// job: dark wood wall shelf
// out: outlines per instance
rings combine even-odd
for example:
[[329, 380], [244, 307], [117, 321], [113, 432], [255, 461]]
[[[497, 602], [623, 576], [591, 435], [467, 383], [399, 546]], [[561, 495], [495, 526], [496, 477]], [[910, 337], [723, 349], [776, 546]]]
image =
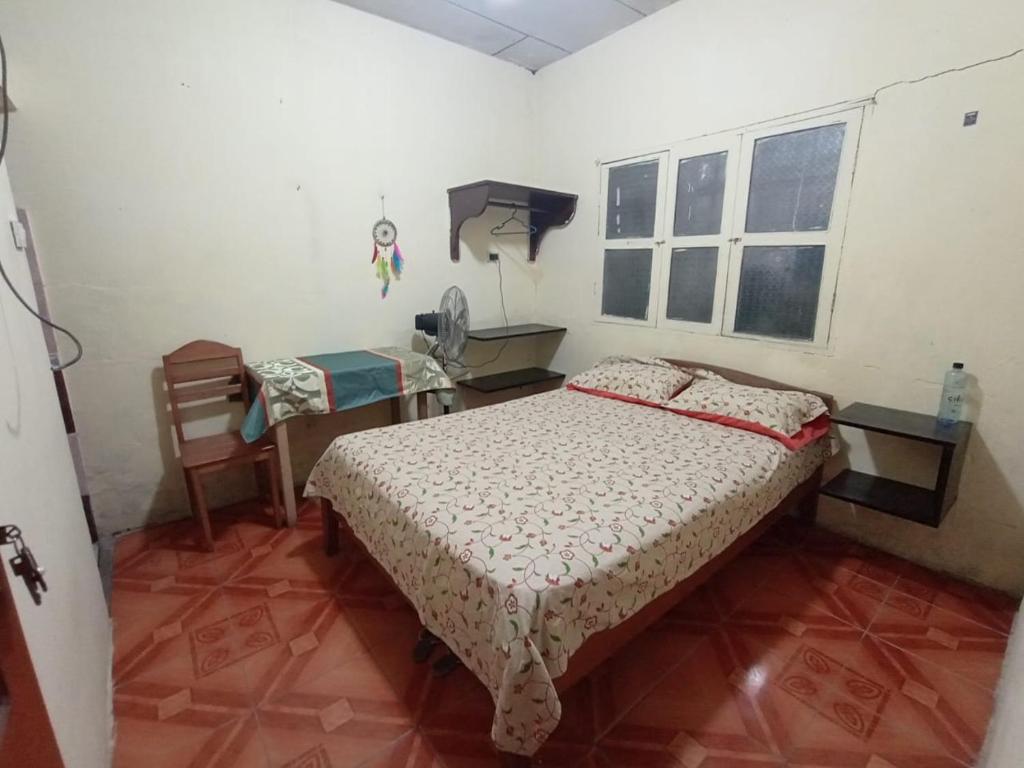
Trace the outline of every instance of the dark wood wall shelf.
[[468, 332], [468, 339], [480, 341], [492, 341], [565, 332], [567, 328], [536, 323], [523, 324], [491, 328], [472, 330]]
[[459, 234], [464, 221], [482, 215], [489, 206], [529, 211], [531, 225], [536, 229], [529, 237], [529, 261], [536, 261], [540, 244], [545, 234], [552, 226], [566, 226], [574, 216], [578, 195], [491, 180], [485, 180], [448, 189], [451, 220], [450, 237], [450, 259], [455, 262], [459, 261]]
[[933, 527], [938, 527], [946, 513], [956, 500], [966, 449], [972, 429], [971, 422], [961, 421], [946, 428], [931, 416], [856, 402], [832, 416], [832, 423], [941, 447], [941, 455], [934, 489], [846, 469], [819, 489], [822, 494]]
[[490, 393], [563, 379], [564, 374], [537, 367], [513, 370], [463, 380], [458, 383], [481, 393]]

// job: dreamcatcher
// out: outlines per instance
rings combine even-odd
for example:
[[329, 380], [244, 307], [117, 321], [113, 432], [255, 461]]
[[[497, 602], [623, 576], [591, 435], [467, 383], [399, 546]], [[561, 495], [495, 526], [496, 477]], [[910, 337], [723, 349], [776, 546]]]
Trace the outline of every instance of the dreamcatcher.
[[400, 277], [404, 267], [404, 258], [397, 242], [397, 229], [395, 224], [386, 217], [384, 210], [384, 197], [381, 196], [382, 217], [374, 224], [372, 232], [374, 243], [372, 262], [375, 266], [378, 278], [382, 281], [381, 292], [381, 299], [387, 298], [392, 273], [396, 279]]

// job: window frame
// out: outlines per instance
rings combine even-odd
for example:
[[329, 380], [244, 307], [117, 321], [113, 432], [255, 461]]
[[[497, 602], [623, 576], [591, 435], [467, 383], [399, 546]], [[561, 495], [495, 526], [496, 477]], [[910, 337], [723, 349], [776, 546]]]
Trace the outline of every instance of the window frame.
[[[600, 173], [601, 179], [599, 214], [599, 238], [601, 246], [599, 269], [595, 299], [595, 315], [598, 322], [646, 327], [657, 327], [658, 294], [656, 289], [661, 283], [661, 260], [659, 256], [659, 245], [664, 243], [663, 237], [666, 212], [661, 202], [665, 199], [668, 156], [668, 149], [602, 164]], [[640, 238], [608, 238], [606, 230], [608, 185], [612, 168], [640, 164], [653, 160], [658, 162], [658, 180], [655, 202], [655, 218], [652, 236]], [[640, 250], [651, 249], [651, 278], [646, 319], [634, 318], [603, 314], [604, 272], [605, 252], [609, 250]]]
[[[659, 327], [703, 334], [721, 335], [732, 244], [727, 230], [732, 220], [738, 173], [740, 138], [739, 134], [722, 134], [676, 143], [669, 149], [669, 165], [671, 197], [666, 193], [665, 205], [667, 224], [665, 242], [660, 259], [663, 263], [662, 272], [665, 278], [656, 290], [659, 298], [656, 318]], [[682, 160], [723, 152], [728, 152], [726, 163], [726, 181], [723, 191], [723, 202], [718, 235], [674, 235], [675, 204], [678, 197], [678, 167]], [[718, 257], [712, 317], [708, 324], [667, 318], [672, 251], [688, 247], [718, 247]]]
[[[835, 302], [840, 260], [863, 113], [860, 108], [744, 132], [742, 136], [743, 149], [738, 179], [747, 182], [739, 185], [734, 205], [732, 229], [734, 236], [722, 330], [722, 336], [752, 339], [808, 347], [825, 348], [831, 334], [831, 318]], [[746, 232], [746, 220], [755, 143], [758, 139], [833, 125], [845, 122], [846, 128], [837, 171], [828, 229], [794, 232]], [[739, 332], [734, 330], [744, 247], [825, 245], [813, 339], [803, 340]]]
[[[599, 242], [601, 246], [593, 317], [596, 322], [654, 328], [757, 341], [812, 351], [827, 350], [831, 339], [831, 321], [836, 301], [842, 250], [865, 108], [861, 104], [840, 110], [762, 122], [751, 128], [716, 133], [672, 143], [661, 150], [600, 163]], [[828, 229], [815, 231], [747, 233], [745, 229], [755, 142], [761, 138], [837, 124], [847, 124], [837, 172]], [[735, 325], [743, 247], [762, 245], [825, 245], [813, 340], [805, 340], [736, 332]], [[679, 160], [728, 151], [720, 233], [716, 235], [674, 235], [674, 218], [677, 195]], [[609, 169], [659, 159], [659, 181], [654, 233], [652, 238], [607, 239], [605, 229]], [[672, 251], [680, 248], [709, 246], [719, 248], [713, 311], [710, 323], [668, 319], [667, 315]], [[652, 268], [647, 320], [602, 314], [605, 249], [652, 249]]]

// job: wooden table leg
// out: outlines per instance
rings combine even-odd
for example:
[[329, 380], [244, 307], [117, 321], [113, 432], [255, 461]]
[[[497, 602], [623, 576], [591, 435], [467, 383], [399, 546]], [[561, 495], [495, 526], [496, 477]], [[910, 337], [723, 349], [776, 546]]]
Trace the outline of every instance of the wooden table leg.
[[274, 439], [280, 464], [282, 486], [287, 526], [292, 527], [296, 524], [297, 512], [294, 484], [286, 422], [282, 421], [273, 426]]
[[390, 401], [391, 411], [391, 424], [398, 424], [402, 423], [402, 400], [400, 396], [392, 397]]
[[417, 395], [417, 419], [420, 420], [428, 418], [429, 414], [428, 401], [426, 392], [419, 392]]

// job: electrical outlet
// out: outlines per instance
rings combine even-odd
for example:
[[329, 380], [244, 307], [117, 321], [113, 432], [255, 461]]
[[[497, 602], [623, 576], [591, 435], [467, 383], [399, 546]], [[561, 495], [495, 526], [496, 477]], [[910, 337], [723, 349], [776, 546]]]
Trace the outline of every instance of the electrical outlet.
[[22, 251], [27, 248], [27, 234], [24, 225], [18, 220], [10, 220], [10, 227], [14, 244], [17, 250]]
[[499, 254], [495, 252], [490, 252], [489, 255], [489, 261], [492, 262], [497, 262], [499, 259]]

